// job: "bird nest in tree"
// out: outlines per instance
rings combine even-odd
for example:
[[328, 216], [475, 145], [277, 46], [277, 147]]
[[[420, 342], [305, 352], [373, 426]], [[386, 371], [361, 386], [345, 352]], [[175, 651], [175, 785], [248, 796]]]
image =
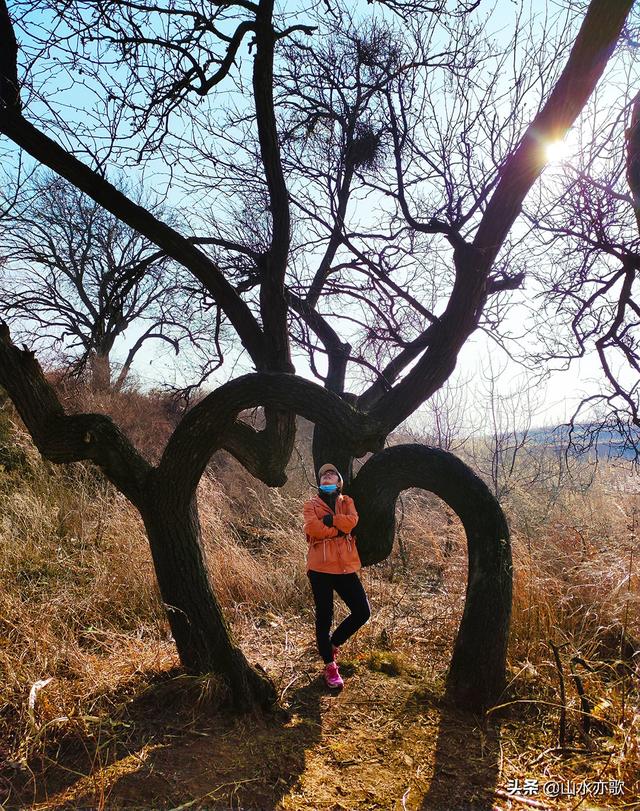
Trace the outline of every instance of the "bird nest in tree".
[[381, 133], [376, 131], [368, 125], [363, 125], [358, 128], [348, 149], [347, 154], [347, 159], [355, 168], [374, 169], [378, 166], [382, 156], [382, 140]]

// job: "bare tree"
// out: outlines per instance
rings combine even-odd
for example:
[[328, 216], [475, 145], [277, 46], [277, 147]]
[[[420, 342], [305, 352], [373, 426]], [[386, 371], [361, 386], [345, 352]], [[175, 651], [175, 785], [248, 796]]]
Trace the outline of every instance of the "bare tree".
[[[479, 709], [496, 700], [502, 689], [511, 600], [511, 558], [508, 529], [501, 509], [483, 482], [451, 454], [414, 444], [381, 450], [385, 437], [448, 380], [464, 342], [523, 279], [504, 264], [500, 252], [528, 194], [546, 164], [541, 142], [561, 137], [577, 117], [607, 64], [630, 8], [632, 0], [593, 0], [561, 70], [569, 40], [537, 62], [534, 113], [528, 122], [523, 118], [528, 64], [513, 81], [502, 105], [500, 82], [478, 83], [492, 49], [481, 50], [473, 3], [454, 14], [416, 2], [385, 2], [387, 15], [401, 15], [407, 30], [416, 29], [404, 52], [373, 22], [361, 37], [337, 2], [321, 3], [300, 22], [297, 10], [275, 13], [272, 0], [213, 3], [207, 13], [196, 3], [158, 5], [134, 2], [13, 3], [13, 21], [21, 32], [22, 64], [7, 3], [0, 1], [0, 133], [70, 182], [189, 271], [223, 311], [256, 370], [220, 386], [186, 414], [169, 441], [158, 465], [152, 468], [109, 419], [99, 415], [65, 415], [30, 352], [16, 349], [5, 327], [0, 338], [0, 377], [43, 455], [56, 462], [91, 459], [139, 509], [147, 528], [160, 589], [183, 665], [199, 671], [214, 670], [227, 679], [240, 706], [273, 700], [273, 688], [245, 659], [230, 635], [203, 566], [195, 491], [212, 452], [224, 447], [267, 484], [282, 485], [293, 445], [296, 413], [315, 422], [315, 462], [330, 459], [341, 467], [361, 514], [357, 543], [365, 566], [388, 556], [393, 540], [395, 500], [403, 489], [422, 486], [440, 495], [462, 519], [469, 543], [469, 577], [465, 607], [449, 673], [449, 687], [460, 702]], [[139, 160], [184, 169], [184, 184], [199, 182], [203, 206], [214, 203], [216, 225], [201, 246], [119, 191], [103, 177], [103, 162], [132, 159], [130, 146]], [[60, 70], [89, 77], [85, 87], [98, 99], [94, 122], [65, 119], [54, 85], [50, 56]], [[323, 357], [322, 386], [293, 374], [291, 332], [311, 353]], [[326, 73], [336, 26], [345, 33], [344, 63], [335, 63], [338, 86]], [[265, 427], [258, 432], [236, 418], [243, 409], [258, 405], [265, 408]], [[357, 211], [374, 199], [377, 222], [361, 236]], [[350, 391], [349, 364], [370, 370], [361, 392]], [[424, 276], [439, 287], [434, 302], [410, 288]], [[454, 111], [438, 109], [434, 100], [454, 85]], [[351, 460], [369, 451], [375, 452], [351, 481]], [[240, 56], [241, 44], [251, 36], [252, 56], [248, 69]], [[306, 188], [325, 185], [325, 196], [308, 201]], [[275, 58], [288, 41], [301, 57]], [[95, 135], [101, 115], [107, 120], [105, 142]], [[42, 28], [43, 11], [62, 24]], [[479, 155], [473, 155], [473, 140], [484, 131]], [[221, 109], [226, 93], [236, 84], [227, 109]], [[424, 166], [431, 185], [418, 185]], [[464, 112], [465, 87], [474, 104]], [[355, 340], [339, 324], [353, 323]], [[312, 137], [295, 140], [302, 126]], [[355, 317], [345, 302], [361, 307]], [[508, 64], [508, 47], [497, 62]], [[251, 240], [237, 225], [248, 224]]]
[[640, 267], [640, 100], [637, 77], [627, 70], [615, 76], [610, 88], [597, 94], [590, 105], [581, 128], [576, 132], [566, 160], [559, 164], [554, 174], [554, 194], [544, 190], [530, 200], [526, 214], [537, 243], [531, 276], [539, 291], [537, 327], [539, 342], [537, 360], [552, 358], [566, 366], [590, 353], [597, 357], [603, 374], [597, 391], [583, 398], [568, 424], [574, 443], [590, 448], [602, 433], [616, 441], [620, 452], [632, 451], [637, 461], [640, 457], [640, 306], [638, 302], [638, 271]]
[[[0, 271], [0, 313], [18, 336], [42, 348], [55, 347], [73, 373], [81, 373], [88, 365], [94, 390], [123, 386], [139, 351], [153, 341], [167, 343], [176, 354], [185, 343], [199, 351], [206, 347], [208, 363], [220, 357], [220, 330], [215, 311], [204, 319], [204, 295], [191, 283], [188, 287], [178, 268], [146, 238], [135, 232], [73, 186], [53, 174], [34, 177], [5, 215], [5, 228], [0, 236], [0, 251], [6, 259]], [[113, 350], [118, 340], [121, 355], [117, 376], [113, 378]], [[137, 329], [134, 337], [129, 338], [132, 325]], [[12, 201], [5, 200], [7, 210]]]
[[486, 405], [479, 436], [473, 450], [474, 465], [490, 483], [492, 491], [500, 501], [507, 499], [514, 488], [527, 488], [539, 483], [543, 473], [543, 461], [538, 442], [532, 431], [533, 420], [540, 405], [542, 396], [539, 381], [526, 380], [522, 376], [513, 382], [510, 392], [499, 391], [499, 381], [505, 370], [495, 368], [490, 358], [482, 372], [483, 392], [480, 396]]
[[471, 415], [477, 413], [477, 397], [471, 390], [469, 380], [457, 378], [454, 383], [451, 377], [444, 386], [436, 392], [416, 413], [415, 417], [411, 420], [408, 434], [417, 438], [426, 443], [450, 452], [459, 454], [472, 439], [475, 432], [482, 431], [482, 426], [472, 424]]

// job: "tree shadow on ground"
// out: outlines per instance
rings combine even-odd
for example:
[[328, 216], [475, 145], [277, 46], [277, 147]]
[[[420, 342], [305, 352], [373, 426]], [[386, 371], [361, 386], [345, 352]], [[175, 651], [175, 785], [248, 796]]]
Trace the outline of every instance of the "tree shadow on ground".
[[500, 722], [495, 720], [488, 724], [478, 717], [461, 713], [448, 698], [440, 702], [440, 720], [434, 756], [434, 768], [429, 788], [423, 798], [419, 811], [490, 811], [494, 806], [495, 798], [494, 794], [499, 777], [500, 747]]
[[[33, 763], [31, 777], [14, 786], [10, 799], [3, 807], [9, 809], [36, 806], [40, 809], [103, 808], [229, 808], [262, 809], [273, 808], [291, 788], [305, 769], [306, 752], [319, 740], [321, 732], [320, 699], [324, 691], [319, 680], [310, 681], [288, 695], [287, 710], [264, 714], [238, 716], [227, 710], [215, 709], [215, 702], [199, 695], [195, 703], [189, 689], [174, 684], [179, 678], [153, 685], [127, 703], [124, 712], [105, 720], [101, 727], [82, 737], [76, 735], [56, 742], [38, 763]], [[115, 705], [119, 696], [112, 696]]]

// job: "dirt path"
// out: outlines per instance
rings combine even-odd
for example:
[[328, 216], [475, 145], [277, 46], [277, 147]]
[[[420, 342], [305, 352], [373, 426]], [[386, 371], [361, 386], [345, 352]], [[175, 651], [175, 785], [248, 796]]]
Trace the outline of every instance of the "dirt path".
[[[347, 687], [340, 695], [328, 695], [319, 680], [304, 672], [301, 686], [291, 687], [286, 700], [290, 716], [277, 719], [236, 719], [220, 714], [200, 717], [190, 728], [173, 730], [166, 725], [167, 707], [150, 706], [150, 696], [130, 710], [127, 723], [137, 723], [136, 750], [125, 752], [85, 752], [62, 750], [56, 767], [49, 768], [46, 782], [40, 785], [33, 808], [39, 811], [82, 807], [182, 809], [193, 808], [300, 809], [457, 808], [463, 800], [478, 801], [486, 788], [492, 788], [496, 773], [496, 752], [479, 730], [440, 713], [422, 694], [420, 707], [414, 696], [417, 681], [409, 676], [391, 676], [356, 666], [345, 666]], [[466, 766], [457, 769], [453, 766], [464, 750]], [[435, 770], [439, 777], [437, 791], [431, 778]], [[154, 729], [154, 713], [161, 729]]]
[[[542, 794], [542, 783], [548, 780], [609, 778], [606, 759], [597, 750], [582, 761], [566, 761], [543, 754], [555, 735], [549, 721], [528, 705], [486, 730], [476, 719], [456, 713], [442, 701], [442, 676], [447, 668], [445, 655], [413, 643], [393, 652], [375, 651], [363, 643], [341, 667], [347, 687], [337, 695], [329, 694], [319, 676], [320, 671], [307, 624], [294, 628], [290, 623], [270, 636], [276, 656], [265, 657], [264, 633], [257, 628], [255, 640], [243, 640], [254, 662], [260, 645], [263, 662], [279, 686], [286, 712], [266, 718], [234, 717], [203, 700], [208, 685], [201, 680], [185, 687], [185, 676], [171, 679], [161, 672], [142, 693], [120, 685], [109, 701], [118, 709], [80, 735], [68, 735], [50, 746], [41, 762], [31, 764], [32, 773], [15, 782], [9, 800], [1, 808], [59, 811], [66, 809], [229, 809], [299, 811], [353, 809], [406, 809], [412, 811], [481, 811], [536, 808], [573, 809], [580, 811], [632, 806], [631, 786], [623, 797], [604, 796], [579, 804], [580, 796], [551, 801]], [[509, 796], [509, 780], [539, 780], [539, 793]]]

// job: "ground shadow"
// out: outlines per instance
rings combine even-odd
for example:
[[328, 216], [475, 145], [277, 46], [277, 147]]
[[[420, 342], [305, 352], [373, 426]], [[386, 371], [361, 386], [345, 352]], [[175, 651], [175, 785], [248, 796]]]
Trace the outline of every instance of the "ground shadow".
[[[305, 684], [287, 694], [283, 709], [273, 713], [241, 716], [215, 706], [215, 701], [199, 696], [196, 702], [188, 687], [175, 685], [176, 679], [161, 681], [127, 702], [124, 710], [115, 714], [90, 736], [77, 736], [57, 741], [39, 762], [33, 763], [31, 776], [15, 780], [10, 798], [2, 808], [24, 809], [37, 804], [39, 809], [61, 809], [106, 807], [110, 809], [140, 808], [173, 809], [179, 807], [265, 809], [273, 808], [304, 772], [306, 753], [321, 737], [320, 701], [324, 691], [320, 680], [304, 677]], [[114, 735], [110, 725], [125, 730], [126, 734]], [[115, 707], [118, 695], [113, 695]]]
[[499, 776], [500, 742], [500, 722], [494, 719], [489, 725], [483, 719], [460, 712], [449, 698], [439, 701], [440, 719], [434, 757], [434, 768], [428, 791], [424, 796], [420, 807], [421, 811], [491, 811], [495, 802], [495, 791]]

